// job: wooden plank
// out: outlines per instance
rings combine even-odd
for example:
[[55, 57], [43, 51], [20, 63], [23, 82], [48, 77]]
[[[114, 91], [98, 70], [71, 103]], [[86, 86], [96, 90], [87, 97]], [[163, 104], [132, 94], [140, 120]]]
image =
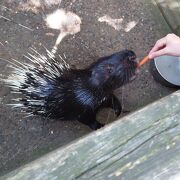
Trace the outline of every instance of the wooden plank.
[[169, 179], [180, 175], [180, 90], [166, 97], [115, 122], [99, 130], [94, 132], [83, 138], [76, 141], [65, 147], [56, 150], [0, 178], [1, 179], [17, 180], [21, 179], [26, 180], [32, 179], [36, 180], [41, 179], [45, 180], [48, 179], [122, 179]]
[[177, 33], [179, 36], [180, 34], [180, 17], [179, 19], [180, 15], [180, 1], [178, 0], [155, 0], [156, 3], [160, 10], [166, 21], [173, 31]]

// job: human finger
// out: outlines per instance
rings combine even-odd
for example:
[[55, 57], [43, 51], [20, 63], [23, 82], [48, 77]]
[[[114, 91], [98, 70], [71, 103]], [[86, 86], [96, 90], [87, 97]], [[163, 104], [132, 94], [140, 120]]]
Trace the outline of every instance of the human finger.
[[159, 39], [151, 50], [149, 54], [153, 53], [153, 52], [157, 51], [162, 48], [166, 45], [166, 38], [161, 38], [163, 39]]
[[162, 56], [167, 54], [167, 48], [164, 48], [162, 49], [151, 53], [147, 56], [151, 59], [153, 59], [157, 57]]

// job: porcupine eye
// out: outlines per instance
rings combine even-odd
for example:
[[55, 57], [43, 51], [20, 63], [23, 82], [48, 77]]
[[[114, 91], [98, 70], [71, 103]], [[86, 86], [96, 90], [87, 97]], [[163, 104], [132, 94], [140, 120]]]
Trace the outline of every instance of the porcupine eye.
[[110, 74], [112, 73], [114, 69], [114, 65], [109, 64], [106, 69], [109, 75]]

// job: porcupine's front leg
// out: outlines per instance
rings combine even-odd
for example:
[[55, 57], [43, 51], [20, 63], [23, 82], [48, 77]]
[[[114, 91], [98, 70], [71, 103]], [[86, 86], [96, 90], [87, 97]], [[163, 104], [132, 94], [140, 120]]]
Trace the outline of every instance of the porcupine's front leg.
[[109, 107], [113, 109], [115, 112], [116, 116], [119, 116], [120, 115], [122, 111], [122, 107], [121, 104], [114, 94], [110, 94], [107, 98], [107, 100], [102, 104], [101, 108], [105, 107]]
[[87, 111], [82, 114], [80, 116], [79, 114], [78, 121], [84, 124], [89, 126], [91, 129], [96, 130], [104, 126], [104, 124], [99, 123], [96, 119], [96, 113], [90, 110]]

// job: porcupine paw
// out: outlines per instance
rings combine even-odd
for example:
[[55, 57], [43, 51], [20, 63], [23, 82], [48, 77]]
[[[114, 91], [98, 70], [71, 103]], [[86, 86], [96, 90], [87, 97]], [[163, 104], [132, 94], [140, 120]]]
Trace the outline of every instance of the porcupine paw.
[[116, 116], [118, 117], [121, 113], [122, 111], [121, 107], [117, 106], [113, 108]]
[[120, 115], [122, 111], [122, 107], [120, 102], [119, 101], [116, 97], [117, 96], [112, 95], [112, 100], [111, 107], [114, 111], [116, 116], [119, 116]]
[[104, 124], [97, 122], [99, 121], [94, 121], [91, 125], [90, 123], [90, 128], [94, 130], [100, 129], [100, 128], [104, 126]]
[[116, 108], [118, 109], [114, 109], [115, 113], [115, 114], [117, 117], [122, 113], [127, 114], [125, 113], [130, 113], [132, 111], [128, 110], [124, 109], [126, 110], [123, 109], [123, 110], [120, 108]]

